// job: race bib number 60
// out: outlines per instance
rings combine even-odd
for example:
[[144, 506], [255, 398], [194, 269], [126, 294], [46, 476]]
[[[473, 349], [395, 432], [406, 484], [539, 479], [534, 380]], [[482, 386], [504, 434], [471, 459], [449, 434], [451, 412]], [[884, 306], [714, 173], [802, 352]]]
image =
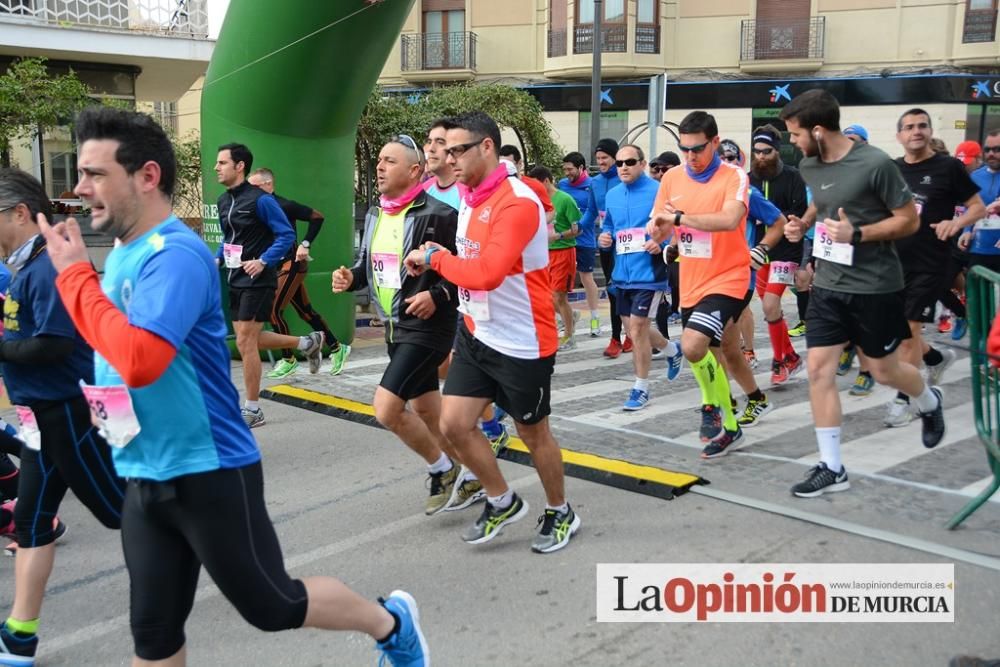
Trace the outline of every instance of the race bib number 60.
[[678, 230], [678, 244], [680, 254], [685, 257], [696, 258], [712, 258], [712, 252], [711, 233], [687, 227], [680, 227]]

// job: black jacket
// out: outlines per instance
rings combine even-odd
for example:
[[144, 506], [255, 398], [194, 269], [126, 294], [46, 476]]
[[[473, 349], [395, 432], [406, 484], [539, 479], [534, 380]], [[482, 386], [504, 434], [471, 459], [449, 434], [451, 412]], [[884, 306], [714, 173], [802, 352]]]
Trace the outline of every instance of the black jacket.
[[[451, 350], [457, 322], [457, 288], [430, 269], [416, 277], [409, 276], [400, 261], [401, 287], [394, 296], [390, 314], [384, 311], [374, 288], [369, 250], [380, 211], [379, 207], [372, 207], [366, 215], [365, 226], [358, 263], [352, 268], [353, 279], [352, 290], [371, 288], [371, 300], [380, 319], [385, 322], [385, 335], [387, 343], [412, 343], [440, 351]], [[414, 200], [404, 219], [402, 260], [411, 251], [427, 241], [434, 241], [454, 253], [458, 213], [453, 208], [422, 191]], [[405, 299], [423, 291], [429, 291], [437, 308], [431, 319], [423, 320], [405, 312], [408, 307]]]
[[[283, 257], [295, 243], [295, 233], [274, 197], [245, 181], [234, 188], [223, 193], [218, 200], [219, 219], [223, 235], [223, 243], [243, 245], [242, 260], [263, 259], [266, 263], [264, 271], [253, 279], [241, 269], [227, 269], [229, 285], [234, 288], [277, 288], [277, 273]], [[221, 243], [217, 256], [222, 259], [223, 251]]]
[[[775, 178], [768, 181], [756, 178], [751, 171], [750, 178], [751, 184], [756, 187], [787, 217], [791, 215], [801, 217], [808, 207], [805, 182], [796, 168], [783, 164], [781, 170]], [[775, 248], [771, 249], [768, 254], [772, 261], [789, 261], [800, 262], [802, 254], [802, 242], [791, 243], [783, 237]], [[764, 230], [759, 228], [756, 242], [760, 242]]]

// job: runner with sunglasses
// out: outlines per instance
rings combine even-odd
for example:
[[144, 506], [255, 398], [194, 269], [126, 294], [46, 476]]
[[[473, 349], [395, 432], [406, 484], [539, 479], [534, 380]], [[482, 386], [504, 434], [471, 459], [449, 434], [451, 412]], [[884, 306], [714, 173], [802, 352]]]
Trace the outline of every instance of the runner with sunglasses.
[[745, 238], [745, 228], [748, 211], [749, 183], [746, 174], [740, 167], [722, 160], [717, 153], [720, 142], [715, 118], [704, 111], [693, 111], [679, 125], [679, 147], [685, 158], [684, 169], [672, 169], [662, 178], [647, 231], [653, 240], [660, 242], [677, 233], [682, 260], [680, 270], [683, 330], [681, 347], [702, 392], [701, 440], [706, 443], [702, 455], [710, 458], [739, 439], [740, 432], [733, 409], [729, 380], [711, 348], [720, 347], [725, 327], [733, 327], [742, 310], [750, 279], [750, 257]]

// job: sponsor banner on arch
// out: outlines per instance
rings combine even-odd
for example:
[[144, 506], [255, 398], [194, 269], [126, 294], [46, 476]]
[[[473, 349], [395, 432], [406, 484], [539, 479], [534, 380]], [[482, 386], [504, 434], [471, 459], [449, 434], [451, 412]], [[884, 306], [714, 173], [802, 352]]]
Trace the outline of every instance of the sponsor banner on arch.
[[727, 564], [605, 564], [597, 564], [596, 601], [598, 622], [897, 622], [954, 622], [954, 564], [924, 563], [875, 564], [871, 563]]

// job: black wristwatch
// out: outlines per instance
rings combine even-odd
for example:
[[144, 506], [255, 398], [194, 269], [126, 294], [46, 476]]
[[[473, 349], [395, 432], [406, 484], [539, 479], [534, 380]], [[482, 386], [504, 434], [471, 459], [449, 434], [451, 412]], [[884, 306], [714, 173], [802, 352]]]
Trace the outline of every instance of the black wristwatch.
[[681, 224], [681, 219], [685, 212], [677, 210], [676, 212], [675, 210], [675, 215], [674, 222], [675, 226], [680, 226]]
[[862, 240], [862, 231], [860, 227], [855, 227], [852, 236], [851, 241], [851, 245], [858, 245]]

